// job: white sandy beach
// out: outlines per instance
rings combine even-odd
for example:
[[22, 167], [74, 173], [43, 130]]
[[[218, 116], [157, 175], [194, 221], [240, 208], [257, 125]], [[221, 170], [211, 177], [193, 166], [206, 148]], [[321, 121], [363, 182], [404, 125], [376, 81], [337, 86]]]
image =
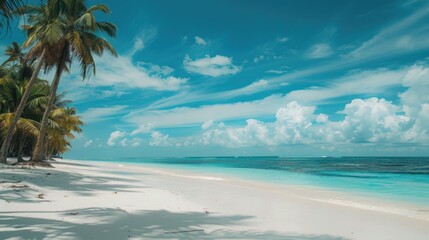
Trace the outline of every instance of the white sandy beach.
[[313, 188], [286, 186], [236, 179], [229, 177], [216, 175], [204, 176], [195, 172], [160, 169], [125, 164], [61, 160], [53, 164], [55, 169], [38, 168], [36, 169], [0, 168], [0, 239], [180, 239], [375, 239], [379, 240], [386, 239], [410, 240], [429, 239], [429, 210], [397, 203], [364, 198]]

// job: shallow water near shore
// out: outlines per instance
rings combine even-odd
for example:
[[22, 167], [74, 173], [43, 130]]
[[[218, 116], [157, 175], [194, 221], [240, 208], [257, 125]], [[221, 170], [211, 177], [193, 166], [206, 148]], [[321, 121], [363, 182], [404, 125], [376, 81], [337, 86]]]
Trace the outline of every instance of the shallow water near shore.
[[405, 202], [429, 207], [429, 157], [344, 157], [340, 158], [318, 157], [193, 157], [191, 158], [132, 158], [110, 159], [90, 159], [92, 160], [121, 163], [150, 165], [158, 167], [196, 171], [202, 174], [223, 174], [241, 178], [274, 183], [312, 186], [325, 188], [345, 192], [356, 193], [361, 195]]

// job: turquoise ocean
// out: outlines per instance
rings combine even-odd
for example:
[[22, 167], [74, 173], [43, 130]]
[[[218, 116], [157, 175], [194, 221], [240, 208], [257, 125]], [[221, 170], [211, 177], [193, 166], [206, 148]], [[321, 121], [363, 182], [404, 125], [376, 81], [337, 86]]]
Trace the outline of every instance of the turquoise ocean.
[[272, 157], [200, 157], [178, 158], [136, 158], [94, 159], [98, 161], [115, 162], [123, 164], [131, 164], [148, 165], [158, 167], [181, 170], [189, 170], [203, 174], [219, 174], [253, 180], [282, 184], [302, 185], [325, 188], [327, 189], [358, 194], [365, 196], [387, 199], [429, 206], [429, 157], [341, 157], [337, 158], [325, 157]]

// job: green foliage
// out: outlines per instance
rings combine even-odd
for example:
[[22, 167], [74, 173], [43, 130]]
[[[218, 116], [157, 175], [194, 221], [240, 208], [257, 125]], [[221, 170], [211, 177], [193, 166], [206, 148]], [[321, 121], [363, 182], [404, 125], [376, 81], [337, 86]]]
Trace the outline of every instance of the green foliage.
[[[31, 90], [27, 103], [14, 131], [11, 147], [11, 154], [19, 157], [23, 154], [30, 155], [33, 149], [39, 133], [40, 123], [45, 108], [49, 101], [50, 86], [45, 80], [38, 79]], [[10, 54], [12, 48], [6, 48], [6, 54], [11, 57], [0, 67], [1, 71], [5, 73], [0, 79], [0, 141], [5, 135], [7, 129], [11, 123], [16, 109], [20, 102], [28, 83], [28, 78], [17, 78], [22, 75], [17, 74], [22, 68], [25, 57], [15, 58], [15, 54]], [[74, 134], [82, 131], [80, 127], [84, 124], [76, 114], [76, 109], [68, 107], [70, 100], [64, 100], [64, 94], [60, 94], [55, 97], [54, 106], [54, 110], [49, 118], [48, 131], [48, 139], [44, 151], [50, 155], [62, 153], [70, 149], [70, 140], [75, 138]], [[20, 52], [19, 48], [12, 49], [15, 53]], [[19, 46], [12, 43], [12, 46]], [[25, 56], [25, 54], [20, 55]]]

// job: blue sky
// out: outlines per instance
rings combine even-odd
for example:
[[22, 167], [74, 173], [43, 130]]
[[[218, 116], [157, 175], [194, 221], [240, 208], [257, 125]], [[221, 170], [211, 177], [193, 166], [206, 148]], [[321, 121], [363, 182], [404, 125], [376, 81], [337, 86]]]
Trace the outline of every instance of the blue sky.
[[[63, 78], [60, 88], [65, 91], [86, 123], [83, 133], [73, 143], [73, 148], [66, 156], [72, 158], [88, 158], [154, 156], [274, 155], [286, 156], [401, 155], [429, 155], [429, 24], [429, 6], [426, 1], [411, 0], [397, 1], [158, 1], [122, 1], [104, 0], [113, 12], [98, 19], [114, 22], [118, 27], [118, 37], [110, 40], [119, 53], [118, 59], [106, 54], [97, 60], [97, 75], [83, 83], [79, 77], [79, 68], [73, 65], [71, 73]], [[3, 46], [23, 38], [21, 33], [14, 31], [2, 40]], [[92, 5], [100, 1], [87, 1]], [[45, 77], [51, 79], [52, 73]]]

